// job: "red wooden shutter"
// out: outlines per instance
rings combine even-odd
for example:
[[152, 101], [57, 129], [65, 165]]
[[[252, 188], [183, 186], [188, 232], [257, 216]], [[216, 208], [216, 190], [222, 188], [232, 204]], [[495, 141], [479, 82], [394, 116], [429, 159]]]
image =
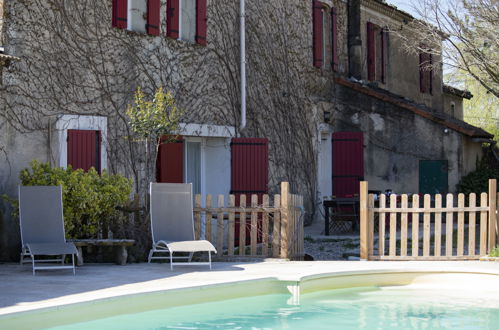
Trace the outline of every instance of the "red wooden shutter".
[[429, 65], [429, 70], [427, 71], [427, 75], [428, 83], [427, 81], [428, 91], [431, 95], [433, 91], [433, 60], [431, 52], [430, 54], [429, 52], [427, 56]]
[[112, 15], [112, 26], [115, 27], [124, 29], [128, 28], [127, 27], [128, 5], [127, 0], [113, 0]]
[[363, 180], [364, 176], [364, 161], [363, 138], [363, 132], [338, 132], [332, 134], [333, 170], [333, 194], [337, 197], [352, 197], [357, 194], [359, 194], [359, 182]]
[[324, 59], [323, 58], [323, 6], [320, 1], [314, 0], [313, 3], [313, 55], [314, 59], [313, 64], [315, 67], [320, 68], [323, 66]]
[[433, 63], [432, 54], [424, 51], [419, 53], [419, 64], [420, 86], [420, 93], [432, 93], [433, 81], [433, 70], [432, 65]]
[[[183, 171], [184, 163], [184, 140], [180, 135], [175, 142], [163, 143], [159, 146], [157, 161], [157, 174], [156, 176], [157, 182], [166, 183], [183, 183], [184, 179]], [[161, 139], [166, 140], [166, 137]]]
[[78, 169], [80, 168], [87, 172], [93, 166], [99, 173], [101, 169], [100, 148], [100, 131], [96, 130], [67, 130], [67, 164], [72, 166], [73, 169]]
[[231, 194], [236, 194], [238, 202], [240, 194], [247, 194], [249, 199], [251, 194], [258, 194], [260, 198], [264, 194], [268, 193], [268, 140], [264, 138], [233, 138], [231, 144]]
[[160, 35], [160, 0], [148, 0], [147, 5], [147, 18], [146, 29], [148, 34], [158, 36]]
[[180, 38], [179, 37], [179, 26], [180, 12], [179, 0], [167, 0], [167, 14], [166, 18], [167, 22], [167, 36], [176, 39]]
[[383, 28], [380, 33], [381, 35], [381, 71], [381, 81], [382, 83], [386, 83], [386, 70], [388, 51], [387, 47], [388, 43], [388, 36], [387, 29]]
[[419, 55], [419, 75], [420, 91], [421, 93], [425, 93], [426, 91], [425, 81], [424, 68], [425, 54], [422, 52], [420, 52]]
[[376, 42], [375, 31], [376, 29], [374, 24], [368, 21], [367, 26], [367, 56], [368, 76], [368, 80], [373, 82], [376, 78], [376, 71], [375, 67], [376, 57], [376, 45], [375, 40]]
[[331, 24], [332, 26], [332, 65], [333, 71], [338, 71], [338, 54], [337, 35], [338, 31], [337, 30], [337, 13], [336, 8], [333, 7], [331, 10], [332, 20]]
[[[251, 204], [251, 194], [258, 194], [258, 204], [263, 203], [263, 194], [268, 193], [268, 140], [264, 138], [234, 138], [231, 142], [231, 194], [235, 194], [236, 200], [236, 205], [240, 205], [240, 195], [246, 194], [247, 205]], [[236, 219], [235, 228], [235, 246], [239, 245], [239, 219]], [[250, 243], [251, 222], [246, 222], [246, 244]], [[261, 218], [259, 218], [257, 226], [259, 233], [256, 241], [261, 242]]]
[[196, 7], [196, 34], [195, 39], [198, 44], [203, 45], [207, 45], [207, 0], [197, 0]]

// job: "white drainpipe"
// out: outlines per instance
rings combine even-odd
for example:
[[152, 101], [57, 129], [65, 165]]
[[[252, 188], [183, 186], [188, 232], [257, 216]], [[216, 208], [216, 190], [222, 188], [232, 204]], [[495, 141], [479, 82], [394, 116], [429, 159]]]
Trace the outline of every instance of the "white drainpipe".
[[240, 85], [241, 91], [241, 120], [240, 129], [244, 129], [246, 126], [246, 53], [245, 30], [245, 0], [240, 0], [240, 46], [241, 68], [241, 87]]

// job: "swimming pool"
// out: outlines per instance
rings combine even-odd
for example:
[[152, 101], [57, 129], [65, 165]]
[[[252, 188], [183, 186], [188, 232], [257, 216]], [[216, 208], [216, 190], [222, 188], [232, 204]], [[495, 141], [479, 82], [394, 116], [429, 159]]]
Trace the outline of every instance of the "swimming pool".
[[493, 305], [487, 300], [476, 298], [471, 299], [458, 295], [454, 291], [444, 290], [416, 290], [396, 287], [378, 288], [374, 287], [323, 291], [304, 295], [299, 305], [288, 304], [289, 295], [274, 295], [232, 299], [221, 302], [215, 302], [163, 309], [133, 314], [129, 314], [58, 327], [52, 329], [229, 329], [405, 329], [440, 329], [492, 329], [499, 325], [499, 307], [497, 299]]
[[[219, 286], [124, 297], [54, 310], [35, 312], [18, 319], [27, 328], [76, 329], [380, 329], [404, 329], [409, 328], [426, 329], [492, 329], [499, 324], [499, 276], [483, 274], [379, 273], [375, 274], [324, 275], [307, 277], [296, 283], [271, 280], [263, 280]], [[0, 327], [7, 324], [0, 319]], [[288, 291], [295, 292], [294, 298]]]

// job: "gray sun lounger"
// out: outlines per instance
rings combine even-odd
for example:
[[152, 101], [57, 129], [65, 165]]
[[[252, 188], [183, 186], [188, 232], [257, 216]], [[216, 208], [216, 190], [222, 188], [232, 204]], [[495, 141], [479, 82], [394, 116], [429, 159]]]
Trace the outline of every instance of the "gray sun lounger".
[[[192, 184], [156, 183], [150, 183], [150, 209], [151, 227], [153, 246], [150, 251], [148, 261], [155, 259], [169, 259], [171, 268], [173, 271], [173, 265], [209, 265], [211, 270], [211, 252], [217, 253], [215, 248], [208, 240], [195, 240], [194, 231], [192, 189]], [[208, 252], [208, 262], [191, 262], [193, 253], [197, 252]], [[183, 252], [188, 253], [188, 256], [172, 256], [178, 252]], [[173, 263], [177, 259], [187, 259], [187, 262]], [[164, 254], [157, 256], [153, 256], [156, 254]]]
[[[75, 244], [66, 242], [65, 236], [62, 199], [62, 190], [61, 186], [19, 186], [19, 211], [21, 238], [22, 242], [21, 259], [21, 264], [28, 262], [32, 262], [33, 272], [34, 276], [36, 270], [63, 269], [72, 269], [75, 275], [74, 255], [78, 254]], [[70, 254], [72, 255], [72, 265], [64, 264], [65, 256]], [[48, 256], [53, 259], [35, 259], [39, 256]], [[54, 265], [50, 265], [50, 263], [58, 263]]]

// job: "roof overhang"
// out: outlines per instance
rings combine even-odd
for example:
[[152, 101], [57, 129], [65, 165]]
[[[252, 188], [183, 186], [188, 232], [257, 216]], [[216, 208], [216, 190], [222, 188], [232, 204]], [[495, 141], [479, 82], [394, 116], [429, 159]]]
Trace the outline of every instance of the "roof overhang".
[[444, 83], [443, 88], [443, 92], [447, 94], [451, 94], [456, 96], [470, 100], [473, 96], [470, 92], [466, 90], [462, 90], [452, 86], [446, 85]]
[[412, 112], [417, 115], [432, 121], [469, 137], [474, 139], [478, 138], [489, 140], [495, 136], [478, 127], [469, 124], [461, 120], [452, 117], [440, 111], [433, 110], [426, 107], [407, 100], [401, 97], [387, 91], [369, 86], [359, 82], [349, 80], [339, 77], [334, 80], [338, 84], [352, 89], [356, 91], [369, 96], [394, 105]]

